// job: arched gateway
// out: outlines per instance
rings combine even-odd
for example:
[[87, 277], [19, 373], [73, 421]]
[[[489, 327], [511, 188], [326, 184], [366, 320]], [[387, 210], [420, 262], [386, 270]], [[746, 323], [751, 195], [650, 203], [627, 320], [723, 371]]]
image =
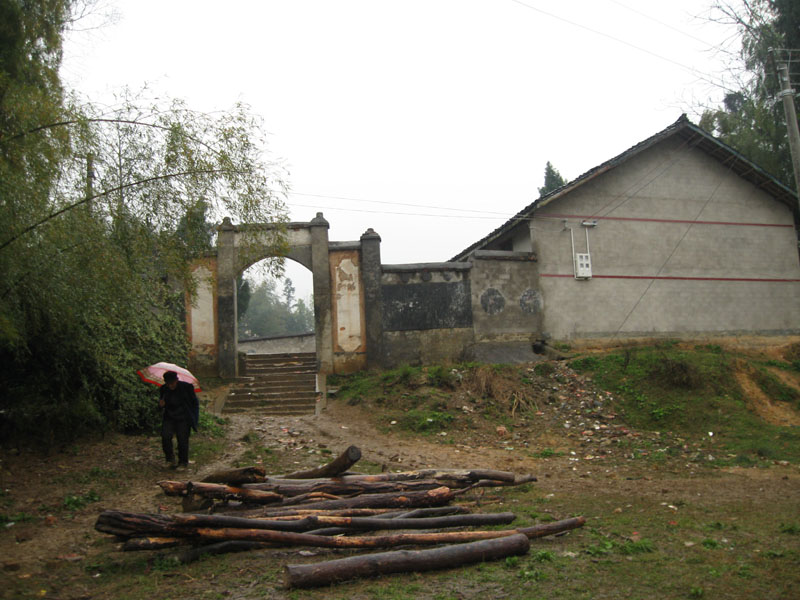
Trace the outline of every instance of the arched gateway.
[[[356, 242], [328, 242], [328, 225], [321, 212], [311, 221], [306, 223], [234, 225], [227, 216], [219, 227], [216, 252], [196, 261], [192, 268], [196, 286], [195, 295], [187, 298], [187, 329], [191, 343], [190, 364], [192, 369], [200, 374], [230, 378], [238, 375], [236, 278], [251, 265], [276, 254], [276, 246], [284, 246], [285, 256], [312, 270], [314, 303], [317, 368], [319, 374], [354, 371], [374, 363], [380, 346], [380, 237], [370, 229]], [[379, 334], [370, 341], [368, 333], [370, 326]]]

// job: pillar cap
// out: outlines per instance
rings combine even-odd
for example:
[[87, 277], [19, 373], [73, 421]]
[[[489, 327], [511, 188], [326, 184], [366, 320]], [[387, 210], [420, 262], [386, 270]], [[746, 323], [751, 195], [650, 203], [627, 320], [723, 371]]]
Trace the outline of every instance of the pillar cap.
[[227, 216], [223, 218], [222, 224], [217, 227], [217, 231], [228, 230], [235, 230], [236, 228], [231, 221], [230, 217]]
[[315, 218], [310, 221], [310, 226], [323, 226], [329, 229], [329, 223], [324, 217], [322, 212], [318, 212]]
[[376, 232], [375, 232], [373, 228], [368, 228], [367, 231], [362, 234], [360, 239], [363, 241], [366, 240], [375, 240], [379, 242], [381, 241], [380, 235]]

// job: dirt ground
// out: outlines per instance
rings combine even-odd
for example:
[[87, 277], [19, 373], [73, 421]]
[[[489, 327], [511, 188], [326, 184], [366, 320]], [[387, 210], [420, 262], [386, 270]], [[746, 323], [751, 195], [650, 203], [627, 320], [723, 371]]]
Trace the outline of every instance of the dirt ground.
[[[624, 510], [608, 503], [627, 498], [658, 505], [680, 506], [680, 502], [707, 503], [709, 510], [718, 501], [756, 508], [800, 497], [800, 467], [788, 464], [774, 464], [769, 469], [749, 468], [711, 469], [695, 462], [676, 460], [661, 465], [626, 459], [622, 452], [602, 454], [582, 436], [564, 428], [521, 426], [512, 434], [494, 425], [463, 434], [449, 444], [434, 436], [414, 437], [392, 429], [392, 423], [375, 422], [361, 407], [333, 399], [319, 416], [266, 417], [250, 414], [232, 416], [221, 441], [222, 451], [210, 463], [193, 463], [183, 479], [199, 479], [215, 469], [232, 465], [254, 447], [270, 447], [267, 471], [276, 474], [320, 464], [353, 443], [362, 450], [362, 462], [377, 470], [397, 470], [427, 467], [490, 468], [537, 475], [536, 492], [543, 497], [558, 495], [578, 500], [604, 496], [607, 506], [577, 506], [590, 518], [600, 519], [611, 509]], [[75, 575], [73, 581], [59, 576], [65, 565], [89, 565], [111, 551], [106, 537], [92, 528], [99, 512], [109, 509], [149, 512], [180, 512], [180, 501], [163, 495], [155, 482], [179, 477], [163, 467], [158, 436], [129, 436], [114, 434], [45, 456], [20, 449], [5, 450], [0, 460], [0, 512], [13, 517], [0, 531], [0, 594], [28, 583], [31, 590], [41, 587], [41, 596], [76, 599], [91, 597]], [[752, 395], [765, 411], [765, 418], [796, 424], [797, 415], [773, 415], [764, 408], [765, 400]], [[570, 390], [551, 390], [556, 394], [581, 395], [585, 381], [576, 381]], [[228, 389], [222, 386], [206, 394], [208, 404]], [[541, 453], [544, 448], [558, 450], [547, 457]], [[554, 409], [550, 418], [567, 420]]]

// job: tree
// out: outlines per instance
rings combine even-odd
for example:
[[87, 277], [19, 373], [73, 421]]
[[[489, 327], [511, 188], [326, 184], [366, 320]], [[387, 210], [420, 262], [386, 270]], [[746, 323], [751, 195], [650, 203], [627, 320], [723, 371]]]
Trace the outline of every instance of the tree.
[[704, 110], [699, 125], [709, 131], [788, 185], [794, 178], [782, 105], [774, 100], [779, 88], [776, 75], [773, 49], [780, 54], [782, 48], [800, 48], [800, 29], [796, 26], [800, 17], [800, 3], [795, 0], [741, 0], [735, 4], [720, 1], [715, 6], [715, 20], [738, 28], [741, 38], [741, 46], [735, 70], [740, 89], [726, 92], [722, 106]]
[[[182, 101], [150, 102], [124, 91], [115, 110], [105, 110], [77, 100], [64, 91], [58, 75], [62, 35], [83, 4], [76, 0], [0, 0], [0, 375], [5, 387], [0, 403], [0, 435], [32, 435], [49, 443], [108, 426], [124, 429], [152, 426], [158, 416], [154, 399], [134, 371], [157, 360], [185, 363], [188, 349], [183, 318], [184, 289], [191, 289], [186, 257], [205, 251], [211, 243], [209, 222], [227, 214], [239, 221], [285, 221], [282, 197], [285, 188], [281, 165], [267, 161], [260, 121], [242, 104], [224, 114], [209, 115], [192, 111]], [[283, 242], [277, 237], [274, 252], [280, 254]]]
[[568, 183], [552, 165], [549, 161], [546, 164], [544, 175], [544, 185], [538, 188], [539, 196], [544, 196]]
[[295, 290], [291, 279], [285, 277], [283, 298], [277, 293], [277, 279], [269, 278], [252, 287], [249, 306], [246, 314], [239, 314], [238, 330], [240, 338], [261, 337], [302, 334], [314, 331], [314, 319], [313, 308], [309, 308], [309, 303], [301, 299], [295, 300], [294, 296]]

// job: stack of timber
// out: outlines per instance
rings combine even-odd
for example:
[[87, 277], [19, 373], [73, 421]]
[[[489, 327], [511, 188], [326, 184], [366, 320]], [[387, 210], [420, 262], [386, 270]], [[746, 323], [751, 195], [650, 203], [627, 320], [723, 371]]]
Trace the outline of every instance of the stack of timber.
[[311, 587], [380, 574], [448, 568], [527, 553], [531, 539], [564, 532], [584, 525], [583, 516], [524, 528], [489, 530], [462, 529], [510, 524], [515, 518], [514, 513], [469, 514], [467, 509], [452, 502], [477, 487], [511, 486], [534, 481], [535, 477], [485, 469], [434, 469], [367, 475], [348, 472], [362, 453], [353, 445], [332, 462], [317, 469], [270, 477], [258, 466], [214, 472], [202, 481], [163, 481], [158, 484], [167, 495], [183, 497], [184, 508], [202, 506], [203, 514], [148, 514], [108, 510], [99, 515], [94, 528], [122, 540], [122, 550], [155, 550], [180, 546], [179, 560], [187, 563], [203, 555], [291, 546], [354, 549], [375, 549], [437, 545], [441, 548], [374, 553], [320, 563], [285, 566], [286, 587]]

